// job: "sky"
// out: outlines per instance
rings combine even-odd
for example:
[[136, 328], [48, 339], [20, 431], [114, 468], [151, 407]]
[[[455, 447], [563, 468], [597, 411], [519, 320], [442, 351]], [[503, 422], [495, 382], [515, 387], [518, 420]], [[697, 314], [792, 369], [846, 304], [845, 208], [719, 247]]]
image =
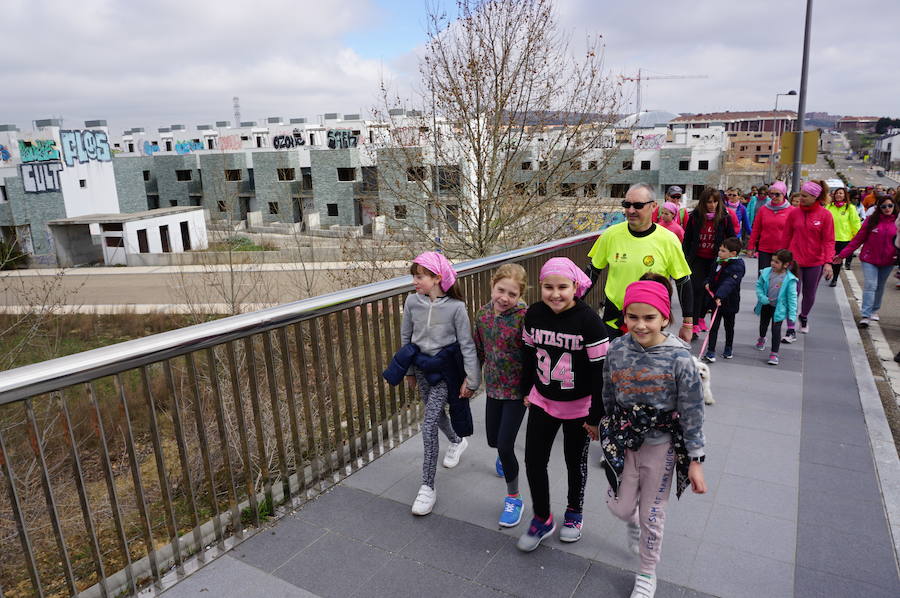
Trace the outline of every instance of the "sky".
[[[107, 119], [113, 132], [140, 126], [151, 129], [172, 124], [197, 125], [233, 119], [232, 97], [239, 96], [242, 120], [262, 120], [270, 116], [315, 118], [326, 112], [370, 114], [380, 103], [379, 87], [384, 80], [395, 90], [414, 89], [418, 76], [417, 60], [424, 46], [428, 7], [446, 7], [452, 16], [452, 0], [155, 0], [149, 3], [120, 0], [2, 0], [0, 14], [0, 122], [30, 131], [32, 119], [63, 118], [65, 125], [75, 127], [90, 119]], [[802, 0], [555, 0], [559, 20], [575, 51], [588, 35], [600, 35], [605, 45], [605, 64], [612, 76], [634, 76], [639, 68], [647, 75], [706, 75], [705, 79], [648, 80], [643, 83], [643, 108], [681, 113], [732, 110], [772, 110], [777, 94], [799, 89], [806, 1]], [[844, 114], [900, 117], [900, 80], [892, 67], [900, 53], [900, 2], [893, 0], [814, 0], [807, 110]], [[796, 97], [780, 97], [779, 109], [796, 109]]]

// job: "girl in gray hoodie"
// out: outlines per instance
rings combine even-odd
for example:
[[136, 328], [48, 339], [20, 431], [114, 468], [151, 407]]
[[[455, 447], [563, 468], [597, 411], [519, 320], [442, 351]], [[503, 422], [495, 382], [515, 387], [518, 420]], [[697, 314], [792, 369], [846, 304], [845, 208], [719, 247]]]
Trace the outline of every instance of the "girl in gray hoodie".
[[601, 419], [600, 434], [606, 472], [610, 483], [607, 505], [613, 514], [627, 523], [630, 549], [640, 555], [640, 567], [636, 576], [632, 598], [650, 598], [654, 596], [657, 582], [655, 571], [660, 555], [665, 513], [673, 476], [677, 472], [677, 496], [690, 483], [695, 493], [704, 493], [706, 489], [702, 468], [704, 458], [703, 405], [700, 377], [689, 349], [676, 337], [665, 331], [671, 316], [671, 286], [666, 278], [650, 273], [627, 287], [622, 308], [629, 334], [615, 339], [610, 345], [605, 365], [602, 395], [606, 415]]

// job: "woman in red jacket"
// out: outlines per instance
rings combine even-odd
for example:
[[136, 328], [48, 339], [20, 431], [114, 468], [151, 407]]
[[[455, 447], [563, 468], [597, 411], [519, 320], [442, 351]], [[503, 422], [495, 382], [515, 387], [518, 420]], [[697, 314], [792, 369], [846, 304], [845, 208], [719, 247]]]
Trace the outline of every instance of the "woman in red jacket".
[[752, 231], [748, 244], [748, 251], [758, 251], [758, 272], [771, 265], [771, 258], [774, 253], [784, 248], [782, 244], [784, 229], [788, 214], [794, 209], [787, 200], [787, 189], [785, 183], [781, 181], [776, 181], [769, 187], [768, 194], [771, 200], [758, 208], [752, 226]]
[[897, 202], [887, 193], [879, 193], [876, 200], [876, 209], [865, 221], [859, 231], [840, 253], [834, 257], [833, 263], [838, 264], [862, 244], [860, 256], [864, 277], [864, 283], [861, 312], [860, 327], [868, 327], [870, 320], [879, 320], [878, 311], [881, 304], [886, 283], [895, 264], [897, 251], [894, 245], [897, 229], [895, 222], [898, 212]]
[[[815, 296], [819, 281], [823, 274], [826, 280], [830, 280], [833, 275], [831, 263], [834, 255], [834, 226], [832, 214], [823, 206], [829, 191], [824, 181], [807, 181], [801, 187], [798, 209], [789, 213], [785, 225], [782, 247], [791, 250], [800, 269], [800, 291], [802, 297], [799, 319], [802, 333], [809, 333], [808, 318], [815, 301]], [[793, 322], [788, 321], [788, 329], [783, 342], [792, 343], [796, 338]]]

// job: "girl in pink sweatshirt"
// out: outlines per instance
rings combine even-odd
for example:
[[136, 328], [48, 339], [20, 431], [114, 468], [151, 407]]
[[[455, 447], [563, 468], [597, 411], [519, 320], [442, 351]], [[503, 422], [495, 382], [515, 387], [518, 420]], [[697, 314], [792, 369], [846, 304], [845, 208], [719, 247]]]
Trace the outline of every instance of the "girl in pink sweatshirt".
[[879, 320], [878, 314], [886, 284], [896, 261], [897, 250], [894, 245], [897, 229], [896, 223], [898, 208], [897, 202], [888, 194], [878, 194], [876, 201], [876, 208], [872, 215], [867, 218], [856, 235], [834, 259], [835, 264], [848, 257], [857, 248], [862, 245], [860, 256], [864, 278], [864, 283], [861, 312], [860, 327], [868, 327], [870, 320]]
[[[826, 280], [830, 280], [833, 275], [831, 263], [834, 256], [834, 225], [832, 215], [824, 206], [828, 193], [828, 188], [824, 181], [807, 181], [801, 187], [798, 209], [789, 213], [785, 225], [782, 247], [791, 251], [800, 270], [800, 291], [802, 298], [799, 319], [802, 333], [809, 333], [808, 317], [815, 302], [815, 297], [820, 278], [824, 275]], [[782, 341], [788, 343], [794, 342], [796, 335], [793, 322], [789, 321], [787, 333]]]

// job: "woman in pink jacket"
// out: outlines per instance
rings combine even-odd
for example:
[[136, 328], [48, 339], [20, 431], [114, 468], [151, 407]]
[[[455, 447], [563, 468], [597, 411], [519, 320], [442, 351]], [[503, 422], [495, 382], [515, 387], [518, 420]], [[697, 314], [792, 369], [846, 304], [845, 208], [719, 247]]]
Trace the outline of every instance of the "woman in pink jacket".
[[879, 320], [878, 311], [881, 305], [885, 286], [896, 261], [897, 250], [894, 243], [897, 232], [897, 226], [895, 222], [898, 212], [897, 202], [888, 194], [882, 193], [877, 195], [875, 211], [865, 221], [859, 231], [847, 245], [834, 259], [835, 264], [839, 263], [862, 244], [862, 249], [859, 257], [864, 275], [864, 283], [861, 312], [860, 327], [868, 327], [870, 320]]
[[788, 214], [794, 209], [787, 200], [787, 189], [785, 183], [781, 181], [776, 181], [768, 189], [769, 201], [757, 209], [752, 226], [752, 231], [746, 248], [751, 252], [755, 250], [758, 252], [758, 271], [761, 271], [771, 265], [771, 258], [774, 253], [784, 248], [782, 244], [784, 229]]
[[[834, 225], [832, 215], [824, 206], [828, 193], [828, 188], [824, 181], [807, 181], [801, 187], [798, 209], [789, 213], [785, 225], [782, 247], [791, 251], [800, 270], [800, 291], [802, 295], [801, 308], [799, 313], [800, 329], [804, 334], [809, 332], [808, 318], [815, 301], [815, 297], [819, 281], [823, 274], [826, 280], [830, 280], [833, 275], [831, 263], [834, 256]], [[788, 321], [788, 329], [783, 342], [792, 343], [796, 338], [793, 322]]]

